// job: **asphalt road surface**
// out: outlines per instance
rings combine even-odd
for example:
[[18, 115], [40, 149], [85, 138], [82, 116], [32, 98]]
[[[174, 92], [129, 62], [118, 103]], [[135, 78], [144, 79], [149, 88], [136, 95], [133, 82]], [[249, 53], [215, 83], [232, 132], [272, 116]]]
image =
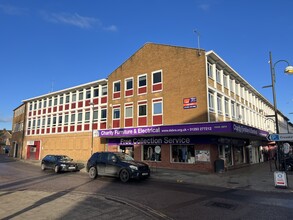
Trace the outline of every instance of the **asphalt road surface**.
[[43, 171], [37, 166], [0, 155], [0, 219], [125, 219], [248, 219], [293, 219], [293, 198], [292, 193], [271, 193], [197, 185], [153, 179], [123, 183], [116, 179], [107, 177], [99, 177], [92, 181], [85, 172], [73, 172], [57, 174], [49, 170]]

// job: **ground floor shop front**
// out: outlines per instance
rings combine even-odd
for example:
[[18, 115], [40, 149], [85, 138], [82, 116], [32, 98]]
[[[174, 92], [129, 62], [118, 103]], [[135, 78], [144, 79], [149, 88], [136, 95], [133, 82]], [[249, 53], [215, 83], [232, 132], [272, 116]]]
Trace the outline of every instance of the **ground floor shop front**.
[[151, 127], [124, 129], [115, 130], [115, 129], [100, 131], [99, 135], [107, 144], [107, 150], [124, 152], [129, 154], [137, 160], [146, 162], [153, 167], [188, 170], [193, 171], [213, 172], [218, 170], [226, 170], [247, 165], [248, 164], [261, 162], [261, 146], [266, 144], [266, 133], [255, 128], [250, 127], [232, 122], [220, 122], [218, 123], [210, 123]]

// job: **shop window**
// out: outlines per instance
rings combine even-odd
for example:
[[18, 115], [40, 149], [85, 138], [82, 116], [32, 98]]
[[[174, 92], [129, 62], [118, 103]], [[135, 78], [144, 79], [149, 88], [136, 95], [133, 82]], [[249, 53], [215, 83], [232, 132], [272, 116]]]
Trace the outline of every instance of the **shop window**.
[[190, 163], [195, 163], [195, 152], [194, 145], [172, 145], [172, 162]]
[[154, 161], [161, 161], [161, 146], [159, 145], [144, 145], [143, 148], [143, 160]]
[[244, 157], [243, 146], [235, 146], [234, 144], [233, 148], [234, 158], [235, 165], [239, 164], [243, 164], [244, 162]]
[[224, 145], [219, 145], [219, 157], [225, 161], [225, 166], [230, 166], [234, 165], [232, 163], [232, 155], [231, 146], [227, 144], [222, 144]]

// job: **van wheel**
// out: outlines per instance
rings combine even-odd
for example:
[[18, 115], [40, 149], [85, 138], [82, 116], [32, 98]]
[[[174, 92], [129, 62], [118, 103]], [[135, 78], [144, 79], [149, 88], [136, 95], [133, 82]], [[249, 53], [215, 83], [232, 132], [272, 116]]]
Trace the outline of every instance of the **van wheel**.
[[95, 179], [97, 176], [97, 171], [96, 167], [92, 167], [90, 168], [88, 174], [89, 172], [89, 176], [91, 179]]
[[130, 177], [130, 176], [129, 172], [125, 169], [124, 169], [122, 170], [121, 171], [119, 177], [121, 181], [125, 183], [125, 182], [129, 181]]

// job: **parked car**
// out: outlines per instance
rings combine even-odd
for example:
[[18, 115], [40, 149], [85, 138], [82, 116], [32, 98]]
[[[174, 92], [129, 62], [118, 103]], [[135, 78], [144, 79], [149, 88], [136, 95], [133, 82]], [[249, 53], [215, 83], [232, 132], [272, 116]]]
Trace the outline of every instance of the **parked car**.
[[41, 169], [43, 170], [47, 169], [51, 169], [55, 171], [55, 173], [58, 173], [64, 171], [78, 171], [83, 168], [83, 164], [75, 162], [69, 157], [65, 155], [47, 155], [42, 159], [41, 164]]
[[127, 154], [118, 152], [95, 152], [90, 158], [87, 163], [86, 168], [90, 178], [95, 179], [98, 175], [105, 176], [110, 176], [120, 178], [121, 182], [126, 182], [132, 179], [147, 179], [150, 175], [150, 171], [149, 167], [146, 163], [135, 161], [132, 157]]

